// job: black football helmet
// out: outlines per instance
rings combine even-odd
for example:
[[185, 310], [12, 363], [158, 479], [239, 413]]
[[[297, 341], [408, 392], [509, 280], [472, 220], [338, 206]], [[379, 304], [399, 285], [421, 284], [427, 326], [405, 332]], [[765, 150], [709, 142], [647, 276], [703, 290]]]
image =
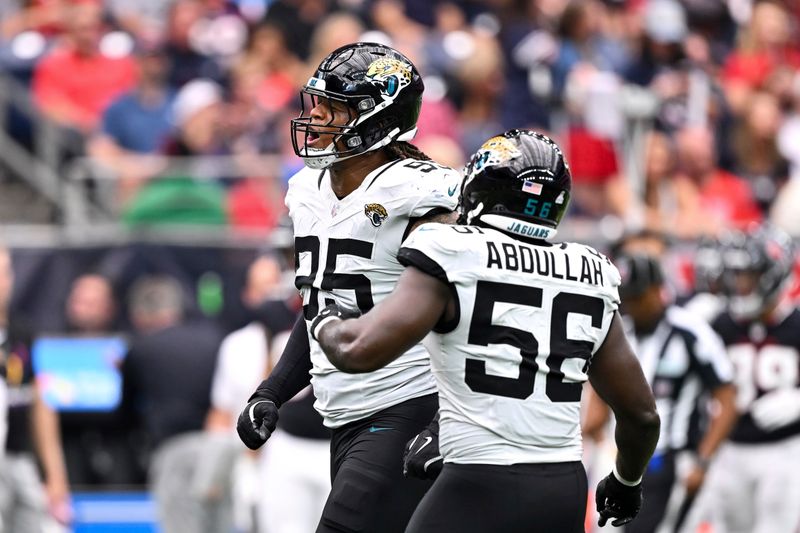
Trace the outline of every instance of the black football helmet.
[[[293, 149], [309, 168], [323, 169], [338, 161], [380, 148], [395, 140], [404, 141], [411, 140], [416, 133], [416, 125], [420, 110], [424, 85], [418, 70], [403, 54], [383, 44], [359, 42], [338, 48], [326, 57], [301, 91], [301, 115], [291, 121]], [[349, 110], [349, 121], [342, 125], [312, 123], [311, 110], [320, 102], [338, 101], [346, 104]], [[333, 142], [323, 147], [311, 146], [320, 133], [333, 134]]]
[[621, 281], [619, 289], [619, 293], [623, 301], [639, 297], [652, 287], [661, 287], [665, 281], [663, 270], [658, 258], [645, 253], [625, 253], [614, 257], [614, 263], [620, 273]]
[[460, 223], [485, 225], [513, 235], [531, 239], [545, 239], [555, 236], [557, 228], [567, 209], [570, 200], [571, 176], [569, 167], [558, 145], [548, 137], [534, 131], [513, 129], [486, 141], [472, 157], [466, 167], [459, 209]]
[[727, 297], [728, 310], [736, 320], [753, 320], [778, 301], [792, 280], [795, 252], [791, 237], [774, 227], [764, 225], [756, 227], [744, 232], [733, 233], [724, 245], [722, 251], [722, 261], [723, 265], [722, 284]]
[[719, 293], [722, 289], [721, 285], [722, 281], [723, 267], [722, 251], [724, 250], [728, 241], [732, 237], [728, 234], [725, 234], [719, 239], [707, 236], [701, 237], [697, 244], [692, 263], [694, 279], [694, 290], [697, 292], [705, 292], [713, 294]]

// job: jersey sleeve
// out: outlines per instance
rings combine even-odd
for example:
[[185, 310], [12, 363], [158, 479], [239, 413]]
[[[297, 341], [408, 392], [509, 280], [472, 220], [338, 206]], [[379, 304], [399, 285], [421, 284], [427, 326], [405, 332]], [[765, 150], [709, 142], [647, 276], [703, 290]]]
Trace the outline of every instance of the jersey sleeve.
[[621, 276], [616, 266], [603, 254], [598, 252], [590, 246], [586, 245], [581, 245], [584, 249], [584, 253], [591, 258], [600, 261], [603, 275], [602, 285], [599, 288], [600, 295], [605, 301], [610, 312], [618, 310], [620, 303], [619, 289], [621, 282]]
[[[580, 250], [582, 262], [588, 261], [594, 273], [595, 265], [599, 265], [600, 276], [594, 276], [595, 283], [587, 287], [591, 296], [598, 298], [603, 302], [603, 308], [601, 322], [599, 329], [587, 339], [593, 343], [591, 353], [595, 354], [603, 344], [610, 329], [615, 314], [618, 310], [620, 304], [619, 287], [621, 283], [621, 276], [617, 268], [606, 256], [589, 246], [582, 244], [577, 245]], [[579, 332], [574, 331], [575, 338], [580, 338]], [[569, 247], [577, 243], [569, 243]]]
[[[438, 165], [431, 162], [412, 161], [403, 166], [403, 170], [408, 170], [413, 179], [409, 179], [408, 202], [408, 208], [409, 218], [419, 218], [431, 214], [442, 212], [450, 212], [455, 210], [458, 204], [461, 177], [460, 173], [450, 168]], [[419, 167], [415, 168], [414, 163], [419, 163]]]
[[[413, 266], [446, 284], [457, 299], [456, 284], [463, 280], [463, 271], [459, 272], [455, 259], [458, 253], [453, 247], [454, 238], [459, 236], [453, 232], [453, 227], [447, 224], [431, 223], [425, 223], [416, 228], [403, 243], [398, 252], [398, 260], [404, 267]], [[460, 320], [459, 313], [453, 318], [446, 321], [444, 317], [434, 326], [433, 331], [437, 333], [448, 333], [457, 327]]]
[[604, 291], [606, 300], [615, 312], [618, 309], [621, 302], [619, 294], [619, 289], [621, 282], [621, 276], [615, 265], [605, 257], [604, 262], [604, 269], [606, 272], [607, 284]]
[[450, 226], [436, 223], [426, 223], [416, 228], [402, 244], [398, 254], [398, 260], [404, 267], [413, 266], [445, 283], [450, 283], [447, 274], [447, 260], [448, 252], [443, 243], [447, 242], [447, 238], [453, 235], [445, 235], [444, 231]]
[[307, 168], [303, 168], [291, 177], [288, 182], [287, 190], [284, 201], [291, 219], [296, 223], [297, 212], [304, 202], [307, 202], [311, 194], [311, 187], [318, 184], [321, 177], [320, 173]]

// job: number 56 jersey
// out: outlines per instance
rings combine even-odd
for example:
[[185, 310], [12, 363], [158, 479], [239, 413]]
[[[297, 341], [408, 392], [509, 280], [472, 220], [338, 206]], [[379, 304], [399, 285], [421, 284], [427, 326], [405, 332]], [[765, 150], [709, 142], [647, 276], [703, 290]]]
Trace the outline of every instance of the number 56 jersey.
[[[345, 308], [366, 312], [391, 292], [404, 269], [396, 256], [412, 220], [438, 211], [449, 212], [456, 208], [460, 176], [455, 170], [426, 161], [400, 159], [388, 163], [370, 173], [358, 188], [340, 200], [331, 189], [329, 173], [303, 169], [290, 180], [286, 203], [294, 225], [296, 270], [295, 282], [303, 297], [307, 325], [327, 303], [334, 302]], [[436, 392], [436, 386], [430, 371], [429, 354], [422, 345], [415, 346], [391, 364], [374, 372], [363, 374], [347, 374], [339, 371], [330, 363], [317, 342], [310, 338], [312, 367], [311, 380], [316, 398], [315, 407], [323, 417], [326, 426], [333, 428], [355, 421], [407, 400]]]
[[618, 305], [619, 273], [609, 260], [588, 246], [571, 243], [534, 245], [510, 237], [498, 231], [481, 227], [425, 224], [416, 229], [403, 244], [399, 254], [400, 262], [420, 269], [448, 284], [457, 302], [458, 316], [450, 323], [439, 323], [434, 331], [438, 334], [426, 344], [431, 351], [431, 366], [439, 389], [440, 413], [440, 447], [445, 462], [506, 465], [520, 463], [548, 463], [581, 460], [580, 405], [581, 391], [592, 357], [604, 341]]

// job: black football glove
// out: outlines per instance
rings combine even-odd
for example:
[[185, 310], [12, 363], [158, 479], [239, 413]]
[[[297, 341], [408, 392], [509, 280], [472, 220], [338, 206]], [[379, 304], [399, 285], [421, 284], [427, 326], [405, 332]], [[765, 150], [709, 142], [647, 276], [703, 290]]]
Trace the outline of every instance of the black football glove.
[[317, 335], [321, 327], [326, 323], [333, 319], [339, 319], [341, 320], [358, 317], [360, 313], [342, 308], [337, 304], [333, 303], [328, 305], [316, 315], [316, 316], [312, 321], [309, 330], [310, 335], [313, 339], [318, 341]]
[[634, 519], [640, 511], [643, 499], [641, 482], [635, 486], [627, 486], [620, 482], [612, 472], [598, 483], [596, 494], [596, 504], [599, 515], [598, 526], [603, 527], [609, 519], [614, 519], [611, 524], [616, 527], [626, 524]]
[[439, 451], [439, 418], [438, 413], [431, 423], [421, 432], [406, 444], [403, 460], [403, 476], [421, 479], [436, 479], [442, 470], [443, 464], [443, 458]]
[[274, 402], [260, 398], [252, 398], [238, 417], [237, 426], [237, 431], [242, 442], [250, 449], [255, 450], [261, 447], [267, 440], [275, 429], [278, 419], [278, 408]]

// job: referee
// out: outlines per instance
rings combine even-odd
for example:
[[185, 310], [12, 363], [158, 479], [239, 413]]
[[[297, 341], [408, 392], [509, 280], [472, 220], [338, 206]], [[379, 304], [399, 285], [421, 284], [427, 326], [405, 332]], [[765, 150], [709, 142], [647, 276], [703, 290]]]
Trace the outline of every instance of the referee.
[[[661, 266], [654, 257], [642, 254], [631, 254], [618, 257], [615, 261], [622, 277], [620, 292], [623, 313], [628, 316], [635, 338], [630, 339], [654, 394], [662, 423], [658, 444], [643, 479], [645, 497], [642, 509], [636, 520], [625, 526], [626, 533], [652, 533], [656, 531], [677, 531], [703, 481], [708, 464], [717, 449], [727, 436], [736, 420], [735, 389], [731, 383], [733, 370], [720, 338], [702, 318], [668, 301]], [[601, 400], [592, 396], [589, 416], [584, 426], [584, 433], [592, 434], [608, 417], [607, 407], [597, 405]]]

